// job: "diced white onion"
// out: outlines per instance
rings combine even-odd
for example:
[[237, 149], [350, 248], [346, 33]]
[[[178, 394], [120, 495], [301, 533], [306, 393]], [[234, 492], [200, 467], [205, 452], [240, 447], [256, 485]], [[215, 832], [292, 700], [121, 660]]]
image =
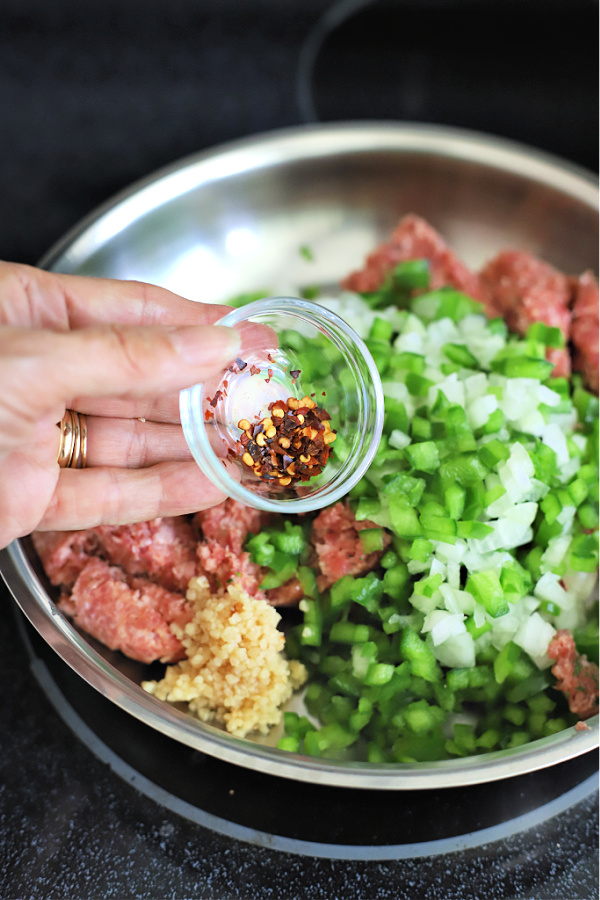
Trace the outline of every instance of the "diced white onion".
[[405, 403], [409, 402], [410, 395], [406, 386], [406, 385], [400, 382], [383, 381], [382, 385], [384, 396], [401, 401]]
[[452, 373], [429, 389], [428, 398], [428, 405], [432, 407], [437, 398], [438, 391], [441, 391], [450, 403], [459, 405], [464, 407], [465, 403], [465, 395], [463, 382], [459, 380], [456, 373]]
[[542, 437], [544, 443], [548, 446], [555, 452], [557, 459], [557, 463], [559, 467], [565, 466], [569, 461], [570, 458], [565, 434], [557, 424], [551, 423], [546, 428]]
[[464, 386], [467, 403], [471, 403], [479, 397], [487, 393], [488, 379], [485, 373], [478, 373], [468, 376], [464, 381]]
[[[394, 307], [373, 312], [357, 294], [344, 293], [341, 298], [320, 298], [319, 303], [339, 313], [365, 338], [377, 316], [391, 323], [398, 336], [393, 344], [396, 351], [416, 353], [425, 359], [424, 377], [434, 382], [426, 402], [433, 406], [440, 390], [449, 402], [462, 406], [472, 429], [482, 428], [497, 409], [502, 411], [505, 422], [497, 432], [477, 439], [478, 448], [492, 440], [501, 440], [509, 449], [509, 457], [484, 479], [487, 492], [501, 485], [506, 493], [487, 507], [483, 516], [493, 530], [484, 539], [457, 539], [454, 544], [433, 540], [434, 552], [427, 562], [408, 561], [409, 573], [441, 575], [444, 582], [431, 598], [417, 593], [412, 595], [413, 619], [425, 618], [422, 629], [440, 664], [452, 667], [474, 666], [477, 653], [491, 646], [499, 650], [513, 639], [540, 668], [549, 665], [546, 649], [556, 628], [575, 628], [583, 625], [596, 574], [565, 571], [576, 509], [571, 505], [563, 508], [556, 519], [564, 532], [550, 539], [540, 561], [541, 576], [530, 594], [512, 603], [507, 614], [494, 618], [461, 585], [461, 572], [498, 571], [514, 562], [514, 549], [530, 544], [539, 503], [551, 488], [536, 478], [532, 455], [535, 441], [540, 440], [556, 454], [559, 481], [564, 486], [577, 473], [588, 439], [573, 430], [577, 422], [576, 409], [551, 387], [531, 378], [510, 378], [492, 371], [469, 372], [466, 368], [444, 377], [440, 369], [447, 360], [442, 348], [447, 342], [466, 346], [484, 370], [507, 344], [504, 336], [492, 334], [483, 315], [472, 314], [455, 324], [450, 318], [427, 322], [436, 313], [439, 300], [418, 300], [425, 320]], [[404, 384], [396, 380], [383, 382], [384, 396], [404, 402], [410, 420], [424, 399], [412, 397]], [[377, 489], [381, 488], [384, 476], [394, 472], [396, 463], [390, 460], [368, 476]], [[389, 439], [389, 447], [400, 450], [411, 444], [410, 435], [395, 429]], [[472, 616], [477, 629], [489, 622], [491, 629], [474, 641], [465, 626], [466, 616]], [[392, 524], [386, 506], [372, 520], [386, 528]], [[554, 616], [544, 610], [545, 601], [553, 602], [560, 611]], [[514, 431], [523, 433], [525, 444], [514, 440]]]
[[464, 615], [445, 613], [445, 618], [441, 619], [432, 627], [431, 632], [432, 639], [435, 646], [439, 645], [449, 638], [454, 637], [466, 631], [466, 627], [464, 623]]
[[542, 573], [548, 572], [560, 566], [569, 548], [571, 541], [571, 536], [568, 534], [562, 534], [549, 539], [548, 545], [541, 557], [540, 566]]
[[475, 606], [475, 601], [471, 593], [453, 588], [447, 583], [441, 585], [439, 589], [444, 599], [444, 603], [446, 608], [449, 612], [456, 613], [472, 614]]
[[543, 619], [538, 613], [534, 611], [521, 625], [513, 639], [515, 644], [525, 651], [540, 669], [547, 667], [551, 664], [547, 654], [547, 648], [556, 631], [554, 627]]
[[433, 650], [436, 657], [442, 665], [450, 667], [471, 667], [475, 665], [475, 648], [472, 636], [466, 631], [463, 633], [449, 638], [441, 644], [434, 646]]
[[411, 443], [411, 438], [399, 429], [393, 429], [389, 438], [389, 445], [396, 449], [403, 449]]
[[543, 574], [536, 584], [534, 590], [534, 595], [540, 599], [556, 603], [559, 607], [563, 608], [567, 605], [571, 605], [572, 601], [560, 583], [560, 579], [558, 575], [552, 572], [548, 572]]
[[498, 400], [494, 394], [485, 394], [474, 400], [467, 408], [467, 418], [470, 426], [474, 429], [480, 428], [488, 422], [490, 416], [497, 410], [499, 405]]

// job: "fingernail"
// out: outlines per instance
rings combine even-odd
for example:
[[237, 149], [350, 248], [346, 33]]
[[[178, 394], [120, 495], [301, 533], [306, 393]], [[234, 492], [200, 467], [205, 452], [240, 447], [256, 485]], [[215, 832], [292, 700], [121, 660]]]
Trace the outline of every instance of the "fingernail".
[[188, 364], [193, 365], [219, 366], [235, 358], [239, 353], [241, 345], [241, 337], [235, 329], [223, 326], [189, 326], [174, 330], [169, 334], [177, 352]]

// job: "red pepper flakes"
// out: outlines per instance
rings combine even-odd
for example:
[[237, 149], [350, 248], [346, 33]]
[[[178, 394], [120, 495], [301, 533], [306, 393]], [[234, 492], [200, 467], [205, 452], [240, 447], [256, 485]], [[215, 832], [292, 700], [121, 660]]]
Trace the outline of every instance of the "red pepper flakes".
[[258, 374], [260, 374], [261, 370], [260, 368], [255, 366], [256, 365], [251, 365], [250, 372], [251, 376]]
[[242, 433], [236, 448], [243, 463], [253, 470], [254, 474], [264, 482], [276, 482], [284, 488], [294, 482], [305, 482], [321, 473], [333, 451], [336, 432], [330, 426], [330, 415], [309, 397], [305, 396], [299, 400], [291, 397], [286, 400], [278, 400], [269, 404], [270, 415], [253, 426], [248, 419], [241, 419], [237, 424]]

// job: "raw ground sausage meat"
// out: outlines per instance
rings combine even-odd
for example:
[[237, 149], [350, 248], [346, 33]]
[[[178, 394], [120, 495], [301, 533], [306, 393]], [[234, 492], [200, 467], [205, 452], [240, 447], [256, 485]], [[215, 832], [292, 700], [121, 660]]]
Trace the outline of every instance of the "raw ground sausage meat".
[[[184, 624], [189, 620], [190, 608], [184, 596], [188, 581], [196, 575], [206, 575], [213, 587], [223, 586], [233, 579], [251, 596], [264, 599], [273, 605], [297, 605], [303, 593], [297, 578], [265, 593], [259, 589], [266, 570], [254, 563], [243, 548], [248, 535], [257, 533], [271, 521], [272, 517], [229, 499], [213, 509], [196, 514], [192, 523], [184, 517], [158, 519], [129, 526], [104, 526], [79, 532], [50, 532], [33, 534], [33, 541], [50, 580], [63, 589], [59, 607], [83, 629], [110, 648], [121, 650], [125, 655], [146, 663], [156, 661], [171, 662], [182, 658], [182, 646], [169, 629], [170, 623]], [[364, 554], [359, 535], [360, 530], [374, 526], [368, 522], [357, 523], [349, 506], [340, 502], [314, 519], [312, 537], [315, 547], [314, 562], [320, 566], [320, 586], [328, 586], [344, 574], [363, 574], [376, 565], [382, 553]]]
[[111, 649], [120, 651], [132, 658], [148, 664], [154, 661], [173, 662], [183, 658], [184, 650], [180, 641], [172, 634], [169, 625], [173, 622], [183, 626], [191, 620], [192, 610], [185, 598], [143, 578], [133, 578], [128, 582], [122, 569], [98, 558], [88, 560], [75, 582], [71, 594], [62, 598], [59, 605], [64, 612], [73, 618], [76, 624]]
[[[541, 261], [529, 253], [521, 251], [504, 251], [485, 265], [480, 274], [481, 280], [493, 306], [505, 320], [510, 330], [524, 336], [530, 324], [540, 321], [551, 327], [558, 327], [568, 343], [570, 335], [571, 313], [569, 307], [571, 292], [569, 279], [551, 266]], [[547, 357], [555, 366], [553, 376], [568, 377], [571, 369], [569, 351], [565, 349], [549, 349]]]
[[196, 553], [196, 541], [192, 527], [183, 517], [166, 517], [126, 526], [101, 526], [92, 530], [99, 543], [101, 554], [114, 564], [119, 565], [130, 575], [144, 575], [168, 590], [185, 592], [190, 579], [201, 573]]
[[72, 587], [80, 572], [98, 550], [97, 541], [92, 529], [83, 531], [60, 531], [34, 532], [31, 537], [35, 549], [41, 561], [46, 574], [53, 585], [68, 588]]
[[591, 272], [585, 272], [575, 282], [575, 299], [572, 312], [571, 338], [575, 349], [574, 362], [574, 369], [582, 373], [588, 389], [598, 394], [599, 388], [599, 292], [598, 283]]
[[227, 499], [222, 503], [210, 509], [199, 512], [194, 516], [194, 522], [198, 527], [205, 539], [217, 541], [232, 551], [237, 554], [241, 553], [248, 534], [256, 534], [264, 527], [268, 526], [271, 516], [267, 512], [247, 507], [231, 499]]
[[[570, 278], [528, 252], [509, 250], [500, 253], [486, 264], [478, 274], [469, 270], [452, 251], [438, 232], [421, 217], [410, 214], [402, 218], [387, 241], [383, 243], [368, 256], [363, 267], [354, 272], [341, 282], [343, 288], [361, 293], [376, 291], [383, 285], [387, 276], [398, 263], [421, 258], [429, 259], [430, 266], [430, 288], [435, 289], [448, 284], [481, 302], [489, 317], [503, 316], [513, 332], [524, 335], [529, 325], [538, 320], [561, 330], [567, 344], [566, 348], [548, 348], [547, 357], [554, 365], [553, 376], [568, 377], [572, 369], [583, 373], [587, 387], [598, 394], [598, 283], [589, 271], [578, 278]], [[574, 355], [571, 360], [568, 342], [573, 342]]]
[[195, 525], [199, 528], [204, 539], [197, 545], [197, 554], [204, 571], [215, 586], [223, 587], [233, 579], [250, 595], [264, 597], [259, 587], [263, 577], [261, 568], [251, 560], [249, 555], [243, 548], [249, 534], [256, 534], [269, 523], [271, 517], [267, 513], [247, 507], [231, 499], [227, 499], [222, 503], [210, 509], [197, 513], [194, 518]]
[[264, 596], [260, 591], [260, 584], [263, 577], [261, 568], [251, 560], [250, 555], [244, 551], [237, 554], [214, 539], [198, 543], [197, 552], [200, 563], [211, 585], [215, 588], [225, 588], [229, 582], [236, 581], [246, 593], [253, 597]]
[[556, 688], [566, 695], [570, 710], [581, 719], [586, 719], [598, 713], [599, 681], [599, 669], [594, 663], [588, 661], [585, 655], [581, 655], [577, 652], [574, 638], [570, 631], [564, 630], [558, 630], [549, 645], [547, 653], [549, 658], [556, 661], [551, 671], [557, 680]]
[[[316, 578], [320, 590], [324, 590], [345, 575], [361, 575], [367, 573], [377, 565], [383, 551], [365, 553], [360, 537], [360, 530], [379, 527], [369, 521], [357, 521], [350, 507], [341, 501], [333, 506], [325, 509], [312, 522], [311, 540], [316, 550], [318, 566], [321, 574]], [[391, 540], [390, 536], [384, 531], [384, 547], [388, 546]]]
[[422, 218], [411, 214], [402, 218], [392, 233], [389, 240], [381, 245], [368, 256], [363, 269], [354, 272], [341, 282], [343, 288], [360, 293], [376, 291], [383, 285], [386, 276], [398, 263], [421, 258], [428, 258], [430, 265], [430, 288], [435, 289], [448, 284], [485, 303], [487, 299], [482, 289], [478, 276], [469, 270], [450, 249], [439, 233]]
[[114, 565], [119, 565], [130, 575], [142, 575], [159, 584], [168, 590], [179, 590], [184, 592], [190, 579], [201, 572], [196, 554], [196, 541], [193, 530], [184, 517], [167, 517], [125, 526], [101, 526], [83, 531], [57, 532], [35, 532], [32, 536], [34, 546], [42, 561], [45, 570], [52, 584], [71, 588], [81, 570], [92, 557], [101, 556]]

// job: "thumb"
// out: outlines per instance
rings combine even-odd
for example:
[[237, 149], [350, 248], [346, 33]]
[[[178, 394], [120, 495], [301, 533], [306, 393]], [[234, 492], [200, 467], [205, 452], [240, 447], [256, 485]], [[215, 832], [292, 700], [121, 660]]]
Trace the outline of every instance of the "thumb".
[[240, 336], [234, 329], [218, 326], [152, 326], [102, 325], [65, 332], [10, 328], [0, 329], [0, 382], [20, 396], [29, 408], [40, 413], [76, 395], [92, 397], [144, 398], [172, 393], [202, 381], [218, 372], [240, 352]]

